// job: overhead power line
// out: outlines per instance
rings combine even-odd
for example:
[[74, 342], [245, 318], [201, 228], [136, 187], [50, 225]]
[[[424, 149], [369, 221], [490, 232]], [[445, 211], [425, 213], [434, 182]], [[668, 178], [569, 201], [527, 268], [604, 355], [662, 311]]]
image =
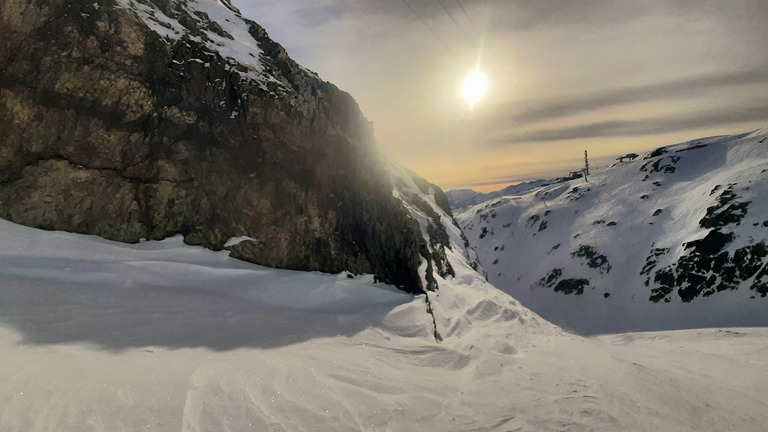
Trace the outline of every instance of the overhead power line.
[[[493, 49], [489, 44], [485, 37], [466, 10], [460, 0], [455, 0], [458, 5], [467, 19], [468, 20], [479, 37], [481, 42], [488, 51], [503, 73], [507, 75], [511, 75]], [[540, 129], [544, 129], [541, 121], [525, 100], [522, 94], [518, 88], [512, 84], [510, 85], [514, 90], [523, 106], [533, 120]], [[514, 121], [520, 125], [515, 119]]]
[[477, 33], [481, 33], [470, 16], [467, 12], [463, 5], [462, 5], [460, 1], [456, 0], [457, 3], [465, 16], [469, 21], [472, 26]]
[[411, 5], [407, 0], [401, 0], [428, 30], [443, 46], [447, 51], [449, 51], [456, 61], [460, 62], [458, 55], [454, 51], [421, 16], [417, 12]]
[[474, 43], [470, 37], [465, 31], [463, 27], [459, 23], [452, 12], [442, 0], [438, 0], [438, 2], [446, 13], [456, 26], [471, 46]]

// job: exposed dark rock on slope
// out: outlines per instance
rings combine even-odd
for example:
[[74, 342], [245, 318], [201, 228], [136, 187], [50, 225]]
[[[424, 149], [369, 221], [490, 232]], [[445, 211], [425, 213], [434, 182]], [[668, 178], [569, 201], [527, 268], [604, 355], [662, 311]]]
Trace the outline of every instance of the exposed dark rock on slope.
[[580, 332], [603, 332], [768, 324], [768, 245], [768, 163], [767, 130], [761, 130], [741, 135], [706, 138], [656, 149], [633, 161], [625, 162], [585, 179], [559, 183], [492, 198], [486, 202], [456, 210], [456, 217], [488, 270], [490, 282], [555, 323]]
[[413, 218], [418, 224], [425, 240], [421, 243], [421, 256], [426, 257], [423, 284], [431, 291], [438, 288], [438, 277], [444, 279], [456, 276], [456, 272], [450, 261], [449, 254], [458, 254], [460, 262], [466, 262], [468, 266], [482, 275], [487, 279], [487, 275], [481, 265], [477, 255], [455, 219], [445, 194], [439, 187], [427, 181], [408, 169], [391, 166], [391, 176], [395, 194], [404, 204]]
[[[243, 18], [227, 1], [202, 3], [183, 0], [68, 0], [4, 0], [0, 8], [0, 217], [34, 227], [94, 234], [128, 243], [183, 234], [186, 242], [220, 250], [231, 237], [246, 236], [252, 238], [230, 247], [233, 256], [272, 267], [339, 272], [374, 273], [379, 279], [415, 292], [425, 288], [418, 272], [424, 242], [417, 223], [393, 195], [387, 164], [376, 149], [371, 127], [351, 97], [292, 61], [258, 24]], [[232, 28], [250, 36], [254, 51], [246, 52], [228, 46], [246, 40]]]

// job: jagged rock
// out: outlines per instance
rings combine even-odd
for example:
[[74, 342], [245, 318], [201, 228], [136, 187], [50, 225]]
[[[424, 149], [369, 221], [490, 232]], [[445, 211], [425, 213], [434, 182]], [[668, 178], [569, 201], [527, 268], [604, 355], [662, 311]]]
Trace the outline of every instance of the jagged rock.
[[[438, 277], [443, 278], [455, 277], [456, 273], [448, 258], [447, 250], [463, 254], [471, 268], [488, 278], [483, 270], [476, 253], [470, 246], [469, 240], [460, 228], [454, 218], [450, 207], [446, 207], [447, 200], [443, 191], [437, 186], [428, 182], [411, 171], [404, 168], [393, 167], [391, 171], [394, 192], [405, 204], [414, 220], [414, 229], [419, 229], [426, 234], [420, 245], [421, 256], [426, 259], [426, 270], [424, 276], [424, 285], [428, 291], [436, 290], [438, 286]], [[464, 245], [456, 251], [454, 245]]]
[[[261, 51], [254, 59], [261, 69], [220, 55], [212, 38], [232, 39], [226, 28], [181, 0], [140, 0], [137, 4], [162, 11], [185, 29], [177, 38], [162, 38], [133, 9], [117, 7], [112, 0], [65, 1], [41, 0], [14, 0], [0, 3], [0, 208], [0, 217], [35, 227], [93, 234], [129, 243], [183, 233], [185, 242], [219, 250], [230, 237], [247, 236], [255, 239], [230, 247], [232, 256], [267, 266], [333, 272], [374, 273], [377, 278], [411, 291], [424, 290], [418, 272], [423, 241], [417, 225], [393, 194], [387, 166], [375, 147], [372, 129], [351, 97], [292, 61], [258, 24], [240, 17]], [[223, 6], [239, 15], [227, 0]], [[438, 200], [447, 209], [444, 193]]]
[[[737, 289], [743, 281], [754, 280], [750, 288], [761, 294], [765, 284], [762, 280], [766, 273], [764, 261], [768, 254], [768, 247], [764, 241], [737, 249], [731, 254], [726, 249], [736, 236], [732, 233], [723, 233], [718, 230], [712, 230], [702, 239], [689, 242], [684, 245], [688, 253], [680, 257], [676, 263], [657, 271], [654, 280], [655, 286], [652, 290], [650, 300], [656, 302], [667, 298], [675, 289], [683, 302], [690, 302], [699, 297], [707, 297], [721, 291]], [[655, 265], [655, 258], [669, 251], [654, 249], [649, 256], [641, 274], [649, 274]]]
[[562, 276], [564, 270], [560, 268], [555, 268], [550, 271], [546, 276], [542, 278], [535, 284], [542, 287], [552, 288], [559, 280]]
[[562, 279], [554, 288], [554, 292], [560, 292], [567, 295], [573, 294], [578, 295], [582, 295], [584, 291], [584, 288], [589, 286], [589, 279]]
[[647, 162], [641, 166], [640, 170], [644, 172], [653, 173], [675, 173], [677, 168], [674, 166], [681, 160], [680, 156], [665, 156], [667, 157], [660, 158], [652, 162], [651, 161]]
[[605, 273], [609, 273], [612, 268], [606, 255], [601, 254], [593, 247], [589, 245], [580, 245], [579, 248], [571, 253], [571, 257], [579, 257], [584, 259], [588, 267], [598, 270], [601, 274]]
[[585, 287], [589, 287], [590, 283], [588, 279], [579, 278], [561, 279], [563, 275], [563, 268], [554, 268], [547, 275], [536, 282], [536, 286], [547, 288], [553, 288], [553, 292], [558, 292], [567, 295], [573, 294], [578, 295], [582, 295]]
[[[646, 258], [646, 261], [639, 275], [650, 275], [650, 273], [656, 266], [658, 262], [658, 258], [670, 252], [670, 248], [653, 248], [649, 254]], [[648, 286], [648, 282], [646, 280], [646, 286]]]
[[540, 218], [540, 216], [536, 214], [529, 217], [526, 223], [526, 227], [532, 227], [537, 223], [539, 222]]
[[668, 149], [665, 147], [661, 147], [654, 150], [648, 155], [643, 158], [643, 160], [645, 160], [661, 156], [667, 153]]
[[[717, 204], [707, 208], [706, 215], [700, 220], [699, 225], [703, 228], [717, 228], [726, 226], [732, 224], [738, 225], [747, 214], [750, 201], [741, 202], [737, 200], [738, 196], [733, 191], [733, 185], [731, 185], [723, 191], [717, 199]], [[711, 191], [710, 195], [718, 190], [719, 185]]]

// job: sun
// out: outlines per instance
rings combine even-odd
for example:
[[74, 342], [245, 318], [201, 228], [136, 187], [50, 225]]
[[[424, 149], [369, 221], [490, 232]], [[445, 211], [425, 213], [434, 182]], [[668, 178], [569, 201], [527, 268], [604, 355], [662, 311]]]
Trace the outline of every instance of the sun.
[[474, 107], [477, 102], [484, 97], [487, 91], [488, 85], [487, 79], [480, 73], [479, 69], [475, 69], [470, 75], [465, 78], [462, 89], [462, 94], [465, 100], [469, 101], [470, 107]]

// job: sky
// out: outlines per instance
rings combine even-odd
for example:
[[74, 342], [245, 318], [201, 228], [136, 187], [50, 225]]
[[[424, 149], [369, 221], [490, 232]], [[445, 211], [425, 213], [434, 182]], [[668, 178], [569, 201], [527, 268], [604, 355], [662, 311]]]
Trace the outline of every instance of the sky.
[[[352, 95], [373, 125], [380, 150], [390, 159], [409, 168], [444, 189], [469, 188], [486, 191], [527, 180], [556, 177], [583, 167], [584, 149], [589, 151], [591, 167], [606, 167], [619, 155], [714, 135], [741, 133], [768, 126], [768, 0], [649, 0], [643, 1], [487, 0], [233, 0], [243, 14], [262, 25], [295, 60]], [[461, 96], [462, 80], [478, 67], [488, 80], [488, 94], [471, 108]]]

